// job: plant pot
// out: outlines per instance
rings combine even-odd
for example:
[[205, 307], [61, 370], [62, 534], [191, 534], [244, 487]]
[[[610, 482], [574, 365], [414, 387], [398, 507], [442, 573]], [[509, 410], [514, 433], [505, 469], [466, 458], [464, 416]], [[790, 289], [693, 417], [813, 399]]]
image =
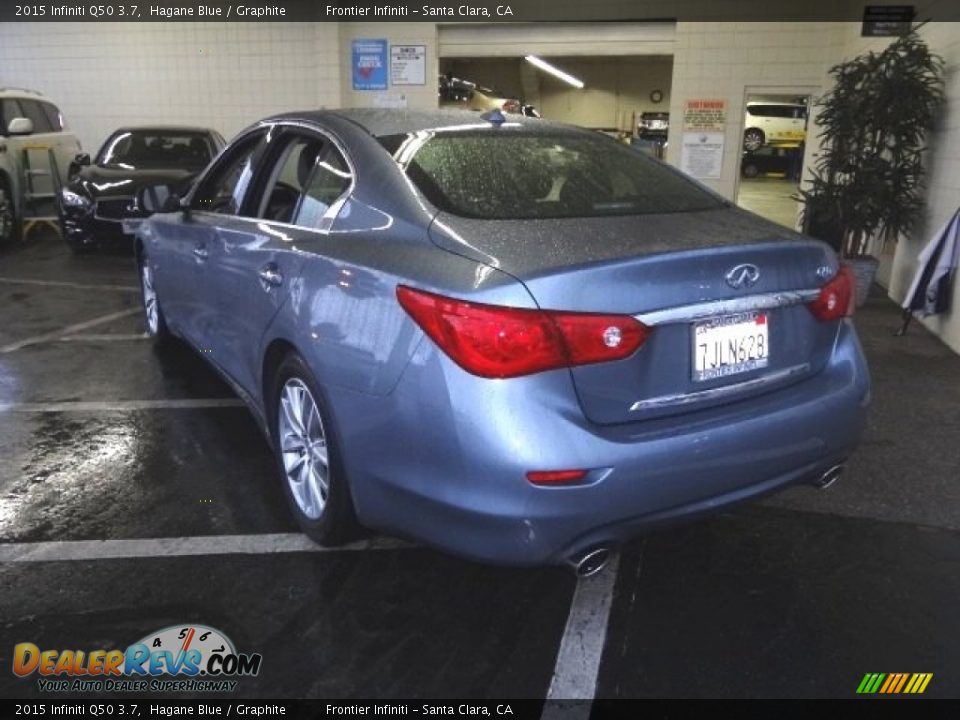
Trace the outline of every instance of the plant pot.
[[853, 271], [856, 281], [856, 293], [855, 302], [857, 307], [861, 307], [866, 301], [875, 278], [879, 264], [879, 262], [876, 258], [869, 256], [848, 258], [844, 261], [850, 266]]

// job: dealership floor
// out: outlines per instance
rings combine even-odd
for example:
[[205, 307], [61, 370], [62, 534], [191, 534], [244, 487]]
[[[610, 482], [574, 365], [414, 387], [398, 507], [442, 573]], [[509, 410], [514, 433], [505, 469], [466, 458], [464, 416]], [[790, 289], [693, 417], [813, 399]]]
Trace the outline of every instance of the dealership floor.
[[657, 532], [624, 547], [618, 566], [580, 584], [563, 568], [509, 569], [480, 566], [412, 545], [372, 536], [346, 549], [320, 551], [298, 536], [282, 501], [270, 454], [247, 412], [197, 356], [181, 346], [158, 352], [144, 336], [132, 260], [121, 253], [71, 257], [56, 237], [45, 237], [0, 255], [0, 697], [39, 697], [36, 678], [18, 680], [10, 671], [13, 644], [30, 641], [43, 649], [119, 649], [167, 626], [198, 622], [221, 630], [243, 651], [264, 655], [260, 675], [242, 680], [232, 697], [539, 698], [596, 677], [596, 697], [852, 697], [866, 672], [933, 672], [926, 696], [955, 697], [959, 694], [960, 502], [956, 470], [960, 465], [960, 359], [915, 323], [906, 338], [892, 338], [898, 309], [879, 292], [856, 317], [876, 385], [870, 428], [844, 479], [826, 491], [798, 488], [692, 525]]

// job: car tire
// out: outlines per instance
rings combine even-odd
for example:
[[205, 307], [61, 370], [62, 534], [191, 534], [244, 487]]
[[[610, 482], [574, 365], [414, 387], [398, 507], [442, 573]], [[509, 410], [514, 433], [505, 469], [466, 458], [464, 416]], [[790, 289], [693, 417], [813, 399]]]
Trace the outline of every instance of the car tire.
[[14, 198], [9, 184], [5, 178], [0, 177], [0, 247], [12, 245], [18, 242], [21, 237], [21, 226], [20, 219], [16, 214]]
[[299, 355], [290, 352], [279, 364], [274, 376], [268, 409], [275, 456], [280, 474], [284, 494], [301, 530], [318, 544], [329, 546], [341, 544], [355, 538], [358, 527], [338, 441], [329, 410], [313, 374]]
[[744, 177], [749, 179], [753, 179], [758, 177], [760, 173], [758, 168], [755, 164], [749, 163], [743, 166], [742, 171]]
[[744, 150], [751, 152], [756, 151], [765, 144], [765, 135], [760, 129], [754, 128], [750, 128], [745, 131], [744, 136]]
[[149, 263], [146, 254], [141, 252], [139, 256], [138, 268], [139, 272], [143, 316], [147, 334], [158, 344], [163, 344], [169, 341], [171, 336], [162, 311], [157, 293], [152, 269]]

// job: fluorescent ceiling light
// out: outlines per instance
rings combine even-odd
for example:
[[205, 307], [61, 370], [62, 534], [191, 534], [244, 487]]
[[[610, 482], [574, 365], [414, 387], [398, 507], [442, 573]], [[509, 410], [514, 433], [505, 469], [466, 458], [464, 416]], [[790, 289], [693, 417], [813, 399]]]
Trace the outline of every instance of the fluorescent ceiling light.
[[584, 88], [584, 83], [577, 78], [561, 70], [553, 65], [538, 57], [531, 55], [526, 55], [525, 59], [538, 68], [579, 89]]

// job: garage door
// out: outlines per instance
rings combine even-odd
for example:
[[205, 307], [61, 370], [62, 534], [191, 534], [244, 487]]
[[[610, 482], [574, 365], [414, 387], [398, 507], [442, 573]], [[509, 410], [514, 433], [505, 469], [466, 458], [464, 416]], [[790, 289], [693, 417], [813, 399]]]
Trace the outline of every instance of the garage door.
[[438, 25], [439, 58], [470, 57], [505, 57], [531, 54], [547, 56], [571, 56], [672, 55], [674, 51], [675, 22], [641, 23], [618, 22], [613, 23], [500, 24], [496, 25], [473, 24], [465, 25]]

